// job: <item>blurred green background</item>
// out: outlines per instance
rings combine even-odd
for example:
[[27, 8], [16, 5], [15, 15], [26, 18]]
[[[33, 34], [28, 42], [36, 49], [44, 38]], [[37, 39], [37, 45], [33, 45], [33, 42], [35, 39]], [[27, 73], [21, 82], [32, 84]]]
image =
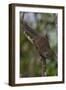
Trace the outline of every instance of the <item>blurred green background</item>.
[[[26, 22], [34, 29], [39, 33], [43, 35], [46, 35], [47, 34], [49, 38], [49, 42], [50, 46], [52, 49], [56, 54], [57, 56], [57, 44], [58, 46], [57, 37], [58, 39], [57, 35], [58, 31], [57, 33], [57, 13], [41, 13], [25, 12], [20, 12], [20, 19], [21, 20], [19, 21], [24, 20]], [[42, 69], [41, 64], [41, 58], [38, 53], [35, 47], [25, 36], [23, 32], [22, 32], [20, 32], [20, 73], [20, 77], [37, 77], [41, 76], [41, 67]], [[49, 59], [46, 60], [46, 76], [56, 76], [57, 74], [57, 72], [58, 68], [57, 63], [54, 57], [53, 60]], [[21, 31], [22, 31], [23, 27], [22, 29], [23, 24], [20, 22], [20, 30]], [[24, 18], [23, 16], [24, 13]]]

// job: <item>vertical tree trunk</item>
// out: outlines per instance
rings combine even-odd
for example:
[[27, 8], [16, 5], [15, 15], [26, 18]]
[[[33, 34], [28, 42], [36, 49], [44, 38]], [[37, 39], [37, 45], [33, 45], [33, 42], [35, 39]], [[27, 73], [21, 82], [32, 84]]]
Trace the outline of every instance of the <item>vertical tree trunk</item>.
[[42, 58], [41, 58], [41, 65], [42, 69], [41, 72], [42, 76], [46, 76], [46, 59]]

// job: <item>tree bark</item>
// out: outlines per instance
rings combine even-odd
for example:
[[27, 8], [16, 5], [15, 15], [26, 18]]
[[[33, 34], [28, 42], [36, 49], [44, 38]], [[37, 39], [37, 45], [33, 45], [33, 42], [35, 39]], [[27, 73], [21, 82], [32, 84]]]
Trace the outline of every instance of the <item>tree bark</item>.
[[42, 58], [41, 59], [41, 68], [42, 66], [41, 74], [42, 76], [46, 76], [46, 59]]

